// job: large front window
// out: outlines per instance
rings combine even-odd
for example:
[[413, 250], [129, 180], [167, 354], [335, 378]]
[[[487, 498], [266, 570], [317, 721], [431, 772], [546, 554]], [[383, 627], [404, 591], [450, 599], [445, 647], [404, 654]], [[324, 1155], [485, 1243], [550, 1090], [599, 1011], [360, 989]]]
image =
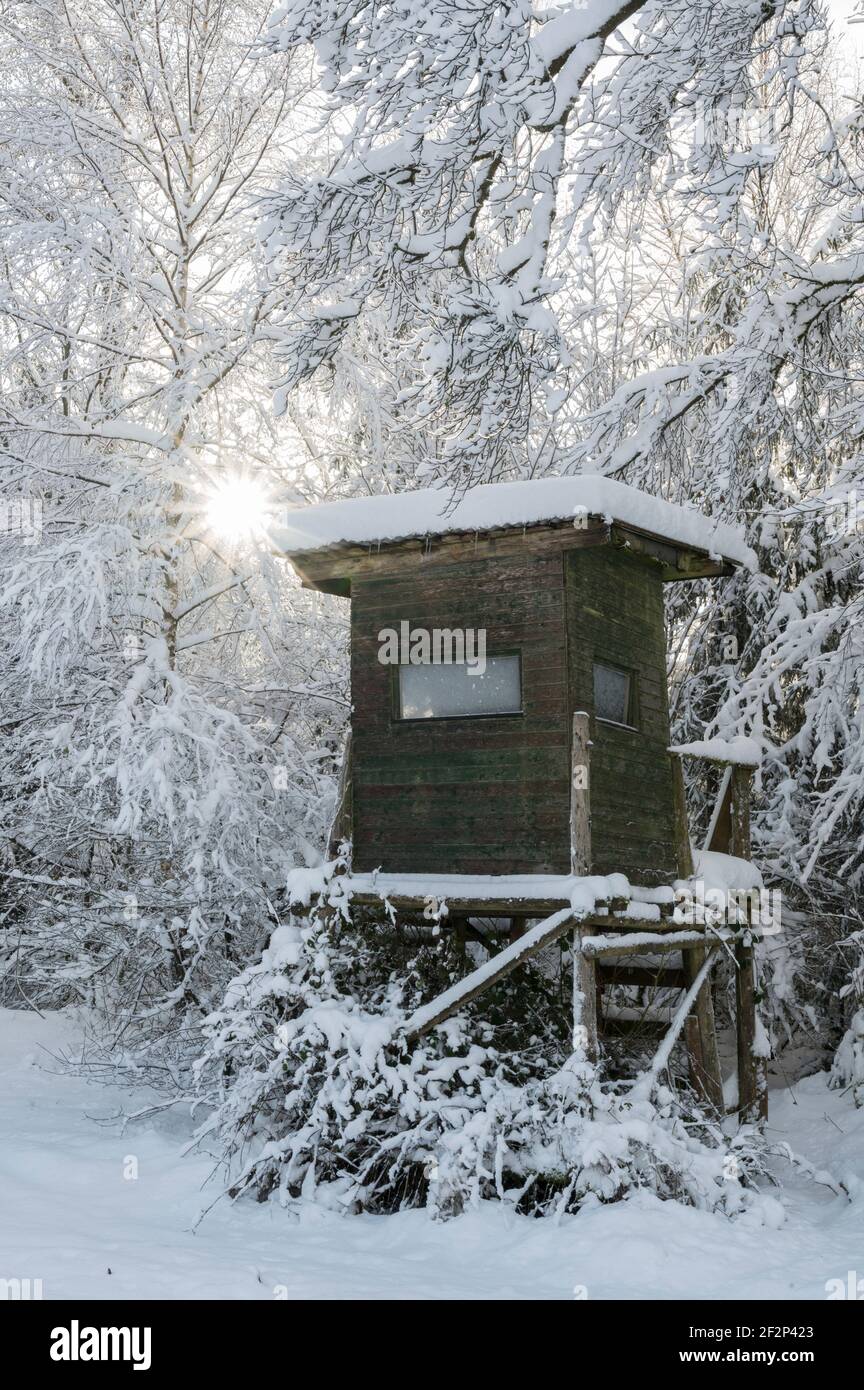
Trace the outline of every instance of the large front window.
[[521, 684], [521, 663], [518, 655], [486, 657], [484, 669], [468, 663], [406, 665], [399, 666], [399, 718], [404, 720], [484, 716], [520, 713], [522, 709]]

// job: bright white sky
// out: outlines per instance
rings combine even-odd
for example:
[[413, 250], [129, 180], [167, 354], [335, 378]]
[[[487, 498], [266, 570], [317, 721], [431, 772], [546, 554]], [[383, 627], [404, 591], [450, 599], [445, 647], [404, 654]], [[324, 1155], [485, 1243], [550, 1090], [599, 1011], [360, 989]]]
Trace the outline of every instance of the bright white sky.
[[849, 24], [848, 19], [856, 10], [856, 0], [826, 0], [826, 7], [834, 19], [838, 35], [853, 42], [860, 53], [864, 54], [864, 23]]

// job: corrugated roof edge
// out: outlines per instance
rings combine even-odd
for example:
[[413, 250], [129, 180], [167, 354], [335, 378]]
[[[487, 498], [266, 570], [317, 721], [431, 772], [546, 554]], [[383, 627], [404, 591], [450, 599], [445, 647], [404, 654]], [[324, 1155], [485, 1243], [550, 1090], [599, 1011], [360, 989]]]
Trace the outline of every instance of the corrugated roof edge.
[[442, 489], [427, 489], [318, 504], [289, 511], [271, 534], [276, 549], [290, 556], [347, 545], [371, 545], [456, 532], [489, 531], [508, 527], [556, 522], [587, 515], [602, 517], [716, 556], [752, 571], [757, 568], [756, 557], [737, 527], [713, 519], [689, 507], [674, 504], [623, 483], [596, 474], [477, 485], [454, 502], [452, 493]]

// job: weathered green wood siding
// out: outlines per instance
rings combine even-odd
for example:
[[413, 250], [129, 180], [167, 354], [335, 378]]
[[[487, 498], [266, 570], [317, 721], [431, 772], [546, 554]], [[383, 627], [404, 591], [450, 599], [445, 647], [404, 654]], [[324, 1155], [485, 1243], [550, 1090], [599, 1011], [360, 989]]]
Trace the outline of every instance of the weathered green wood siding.
[[[563, 551], [559, 546], [493, 554], [481, 541], [469, 555], [386, 569], [352, 578], [352, 644], [354, 864], [358, 871], [469, 873], [569, 872], [569, 776], [571, 715], [576, 708], [593, 712], [593, 661], [604, 660], [636, 673], [638, 707], [635, 732], [592, 721], [592, 836], [595, 872], [625, 872], [635, 883], [667, 880], [675, 872], [662, 591], [659, 567], [607, 544]], [[518, 651], [522, 656], [523, 715], [405, 722], [394, 719], [393, 668], [378, 662], [379, 630], [398, 627], [404, 619], [414, 628], [486, 628], [488, 655]]]
[[[569, 767], [563, 561], [560, 553], [484, 557], [449, 563], [414, 564], [398, 572], [354, 579], [352, 586], [352, 646], [354, 863], [358, 870], [472, 873], [567, 872], [569, 851]], [[378, 632], [386, 627], [398, 628], [403, 619], [416, 628], [486, 628], [488, 654], [519, 651], [522, 657], [523, 715], [405, 722], [393, 718], [392, 684], [394, 668], [378, 662]]]
[[631, 670], [636, 676], [635, 730], [621, 728], [592, 719], [591, 792], [593, 867], [595, 873], [623, 872], [635, 883], [667, 882], [675, 873], [673, 795], [668, 750], [669, 728], [662, 582], [658, 567], [621, 549], [606, 547], [593, 551], [569, 551], [565, 561], [571, 709], [584, 709], [594, 715], [593, 664], [596, 660]]

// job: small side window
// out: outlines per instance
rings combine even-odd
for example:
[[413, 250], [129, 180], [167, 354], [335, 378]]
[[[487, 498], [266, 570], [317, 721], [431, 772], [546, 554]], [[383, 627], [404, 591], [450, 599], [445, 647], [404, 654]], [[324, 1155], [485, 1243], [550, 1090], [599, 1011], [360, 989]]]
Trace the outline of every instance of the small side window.
[[595, 717], [601, 721], [632, 727], [634, 722], [633, 679], [628, 671], [603, 663], [595, 662], [593, 668], [594, 701]]

